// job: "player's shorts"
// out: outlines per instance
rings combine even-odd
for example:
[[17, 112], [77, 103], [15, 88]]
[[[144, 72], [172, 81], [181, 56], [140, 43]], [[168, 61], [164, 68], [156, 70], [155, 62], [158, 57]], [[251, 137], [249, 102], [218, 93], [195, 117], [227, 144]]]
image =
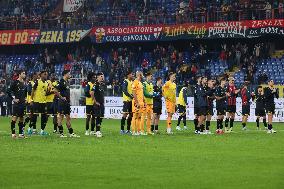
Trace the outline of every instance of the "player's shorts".
[[145, 111], [145, 107], [144, 102], [139, 102], [139, 103], [141, 107], [137, 108], [135, 102], [134, 104], [134, 99], [132, 102], [132, 112], [135, 113], [144, 113]]
[[25, 103], [16, 103], [12, 105], [14, 106], [13, 107], [12, 111], [13, 110], [12, 112], [13, 116], [20, 117], [24, 117], [26, 112], [26, 108]]
[[214, 115], [213, 106], [208, 106], [207, 109], [207, 113], [206, 111], [207, 115], [212, 115], [213, 116]]
[[97, 117], [104, 117], [105, 106], [102, 104], [99, 105], [101, 106], [95, 105], [94, 106], [94, 116]]
[[70, 103], [65, 101], [59, 100], [58, 102], [57, 113], [63, 115], [70, 115], [71, 111], [71, 108]]
[[226, 111], [230, 113], [236, 113], [236, 105], [229, 105], [228, 104], [227, 109]]
[[185, 114], [186, 112], [186, 106], [185, 106], [178, 104], [177, 107], [177, 112], [181, 115]]
[[200, 116], [206, 116], [207, 115], [207, 111], [208, 107], [207, 106], [203, 106], [199, 108], [199, 111], [197, 115]]
[[86, 105], [86, 114], [89, 115], [93, 115], [94, 113], [94, 105]]
[[27, 103], [26, 106], [26, 113], [28, 114], [32, 114], [33, 112], [33, 106], [31, 104]]
[[266, 113], [269, 114], [275, 114], [275, 104], [266, 104]]
[[255, 109], [255, 116], [257, 116], [261, 117], [266, 116], [265, 109], [261, 109], [257, 108], [259, 109]]
[[166, 107], [167, 113], [172, 113], [172, 114], [176, 112], [176, 108], [175, 103], [168, 100], [166, 100], [165, 105], [166, 103]]
[[225, 106], [221, 106], [216, 108], [217, 110], [217, 115], [226, 115], [226, 110]]
[[153, 113], [159, 115], [163, 114], [162, 113], [162, 104], [161, 106], [155, 105], [153, 107]]
[[130, 101], [124, 101], [123, 104], [123, 108], [122, 112], [125, 113], [132, 113], [132, 102]]
[[46, 103], [42, 103], [34, 102], [33, 105], [33, 109], [35, 114], [46, 114], [47, 112], [47, 108]]
[[54, 106], [53, 102], [47, 102], [46, 105], [47, 110], [47, 114], [52, 115], [56, 114], [55, 113], [54, 110]]
[[145, 112], [148, 114], [153, 114], [153, 104], [146, 104], [146, 107]]
[[245, 105], [243, 106], [242, 107], [242, 114], [243, 116], [247, 116], [250, 115], [250, 105]]
[[54, 114], [57, 114], [58, 110], [58, 100], [54, 100], [53, 103], [53, 108], [54, 110], [53, 109]]
[[198, 115], [199, 113], [199, 107], [198, 106], [194, 106], [194, 115]]

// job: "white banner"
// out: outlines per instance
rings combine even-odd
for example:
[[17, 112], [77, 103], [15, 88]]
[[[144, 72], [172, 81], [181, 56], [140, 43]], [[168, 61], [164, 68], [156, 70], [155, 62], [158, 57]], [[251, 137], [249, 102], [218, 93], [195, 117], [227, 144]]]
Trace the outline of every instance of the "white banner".
[[[122, 112], [123, 102], [121, 97], [105, 97], [105, 118], [112, 119], [121, 119], [122, 115]], [[282, 99], [275, 99], [276, 108], [275, 112], [274, 121], [277, 122], [283, 122], [284, 120], [284, 114], [283, 110], [284, 104], [284, 98], [280, 98]], [[72, 106], [71, 109], [72, 109], [71, 116], [73, 118], [84, 118], [86, 117], [86, 113], [85, 106]], [[193, 99], [191, 96], [189, 99], [188, 97], [187, 115], [187, 119], [189, 120], [193, 120], [194, 118], [194, 113], [193, 115], [194, 107]], [[242, 119], [242, 113], [241, 98], [237, 98], [237, 109], [235, 121], [241, 121]], [[256, 103], [252, 102], [250, 108], [250, 115], [248, 121], [251, 122], [255, 122], [256, 119], [255, 114], [255, 104]], [[163, 102], [161, 120], [166, 120], [167, 115], [164, 100]], [[214, 115], [211, 120], [216, 120], [216, 116], [215, 101], [214, 104]], [[173, 120], [177, 120], [179, 115], [177, 113], [173, 115]]]
[[63, 11], [64, 12], [74, 12], [78, 10], [83, 4], [84, 0], [64, 0]]

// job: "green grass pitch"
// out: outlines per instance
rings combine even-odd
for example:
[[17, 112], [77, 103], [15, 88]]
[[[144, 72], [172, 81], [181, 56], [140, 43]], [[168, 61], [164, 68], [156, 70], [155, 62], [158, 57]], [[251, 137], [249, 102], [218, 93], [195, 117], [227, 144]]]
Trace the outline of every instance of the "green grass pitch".
[[[264, 131], [256, 131], [254, 122], [248, 125], [248, 131], [241, 131], [241, 123], [235, 123], [235, 133], [221, 135], [194, 135], [192, 131], [193, 125], [189, 121], [190, 131], [175, 132], [171, 137], [164, 134], [165, 128], [165, 121], [160, 124], [161, 135], [153, 136], [123, 136], [119, 135], [120, 125], [120, 120], [104, 120], [102, 130], [104, 137], [99, 139], [92, 136], [84, 136], [85, 124], [85, 119], [72, 119], [74, 129], [82, 138], [67, 138], [63, 139], [53, 134], [47, 137], [34, 136], [23, 140], [19, 139], [13, 140], [10, 136], [10, 118], [0, 118], [0, 189], [25, 188], [29, 189], [72, 188], [111, 188], [148, 188], [219, 188], [241, 188], [245, 189], [250, 188], [265, 189], [284, 188], [284, 130], [283, 123], [273, 124], [278, 133], [274, 134], [268, 134]], [[46, 129], [51, 132], [53, 127], [50, 120]], [[215, 131], [215, 122], [212, 122], [211, 130]]]

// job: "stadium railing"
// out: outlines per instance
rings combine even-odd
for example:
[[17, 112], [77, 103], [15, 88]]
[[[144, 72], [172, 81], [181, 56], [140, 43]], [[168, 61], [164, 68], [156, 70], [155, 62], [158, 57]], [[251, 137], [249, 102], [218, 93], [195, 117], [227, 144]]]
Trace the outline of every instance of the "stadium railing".
[[28, 18], [12, 17], [10, 18], [0, 17], [0, 29], [3, 30], [32, 29], [54, 29], [73, 28], [77, 28], [99, 26], [125, 26], [157, 24], [170, 24], [193, 23], [201, 23], [223, 21], [232, 21], [253, 20], [272, 19], [276, 18], [283, 19], [283, 11], [279, 11], [279, 9], [273, 9], [269, 10], [263, 9], [248, 9], [244, 10], [234, 10], [223, 12], [225, 11], [213, 11], [209, 10], [199, 11], [195, 11], [193, 12], [189, 11], [172, 15], [158, 14], [152, 14], [141, 16], [110, 16], [110, 14], [103, 14], [95, 15], [89, 18], [85, 18], [79, 15], [74, 14], [74, 16], [69, 15], [62, 17], [54, 19], [47, 19], [39, 17]]

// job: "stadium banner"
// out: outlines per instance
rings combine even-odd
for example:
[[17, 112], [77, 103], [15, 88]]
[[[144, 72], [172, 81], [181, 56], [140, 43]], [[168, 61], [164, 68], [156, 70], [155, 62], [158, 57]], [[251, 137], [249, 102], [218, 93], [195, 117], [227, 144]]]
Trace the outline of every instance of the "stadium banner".
[[69, 30], [46, 30], [40, 31], [40, 34], [35, 42], [35, 44], [47, 44], [66, 43], [78, 42], [81, 40], [86, 36], [88, 35], [91, 30], [89, 29], [85, 30], [83, 29], [78, 30], [80, 29], [71, 30], [71, 29]]
[[0, 45], [15, 45], [30, 44], [34, 44], [38, 37], [40, 32], [40, 30], [29, 29], [27, 30], [4, 30], [0, 31]]
[[204, 23], [194, 23], [171, 25], [150, 25], [140, 26], [118, 27], [96, 27], [89, 29], [74, 29], [52, 30], [38, 30], [34, 29], [20, 30], [6, 30], [0, 31], [0, 45], [11, 45], [34, 44], [50, 44], [65, 43], [78, 42], [89, 35], [93, 43], [122, 42], [136, 42], [159, 41], [169, 41], [189, 39], [197, 39], [201, 38], [205, 39], [222, 38], [253, 38], [268, 35], [277, 35], [284, 36], [284, 19], [272, 19], [270, 20], [259, 20], [237, 21], [212, 22]]
[[117, 42], [138, 42], [138, 41], [142, 42], [151, 41], [155, 41], [159, 40], [159, 37], [163, 27], [159, 25], [151, 25], [147, 26], [139, 26], [119, 27], [98, 27], [92, 28], [92, 31], [90, 32], [90, 36], [93, 42], [96, 43]]
[[284, 19], [272, 19], [270, 20], [258, 20], [236, 21], [210, 22], [202, 24], [194, 24], [196, 23], [188, 24], [182, 24], [178, 25], [164, 26], [160, 38], [163, 42], [164, 39], [165, 41], [183, 39], [192, 39], [205, 38], [209, 39], [214, 38], [250, 38], [263, 36], [269, 34], [280, 35], [284, 35]]
[[84, 0], [64, 0], [63, 8], [63, 12], [73, 12], [77, 11], [81, 6], [82, 8], [82, 6], [84, 2]]
[[[121, 97], [105, 97], [105, 116], [103, 116], [107, 119], [121, 119], [122, 115], [122, 113], [123, 101]], [[275, 115], [273, 119], [276, 122], [284, 122], [284, 98], [278, 98], [280, 99], [275, 99], [275, 103], [276, 107]], [[71, 109], [71, 117], [74, 118], [84, 118], [86, 117], [86, 113], [85, 106], [72, 106]], [[188, 103], [186, 115], [188, 120], [193, 120], [194, 118], [194, 104], [193, 99], [194, 98], [190, 97], [188, 99]], [[242, 110], [241, 99], [242, 98], [238, 97], [236, 106], [237, 106], [236, 118], [234, 119], [237, 121], [241, 121], [242, 119]], [[256, 118], [255, 113], [255, 103], [251, 101], [250, 111], [250, 115], [248, 119], [249, 122], [255, 122]], [[165, 102], [163, 99], [161, 120], [166, 120], [167, 116], [167, 113], [165, 107]], [[212, 118], [213, 121], [216, 121], [216, 116], [217, 112], [215, 108], [215, 102], [214, 105], [214, 115]], [[173, 120], [177, 120], [179, 115], [176, 112], [173, 116]]]
[[272, 19], [268, 20], [257, 20], [235, 21], [212, 22], [204, 23], [191, 23], [171, 25], [155, 25], [141, 26], [133, 27], [135, 26], [123, 27], [94, 27], [90, 33], [91, 40], [95, 43], [118, 42], [132, 42], [159, 41], [170, 41], [186, 39], [197, 39], [202, 38], [206, 39], [221, 38], [251, 38], [263, 36], [269, 34], [280, 35], [284, 35], [284, 19]]

